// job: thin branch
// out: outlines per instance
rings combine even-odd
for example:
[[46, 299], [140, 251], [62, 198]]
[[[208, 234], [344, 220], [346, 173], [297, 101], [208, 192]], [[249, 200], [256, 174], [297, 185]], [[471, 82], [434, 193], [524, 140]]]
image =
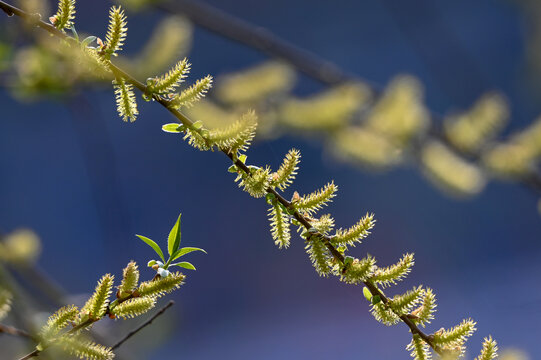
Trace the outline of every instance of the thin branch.
[[336, 65], [310, 52], [300, 48], [275, 35], [265, 28], [259, 27], [231, 15], [212, 6], [199, 1], [187, 0], [177, 0], [173, 2], [167, 1], [158, 2], [153, 6], [166, 12], [185, 15], [196, 24], [222, 36], [259, 50], [272, 57], [283, 59], [308, 76], [328, 85], [335, 85], [351, 79], [352, 75], [346, 73]]
[[[56, 307], [61, 307], [67, 305], [67, 292], [46, 273], [35, 264], [33, 266], [21, 267], [16, 269], [25, 281], [31, 282], [35, 287], [39, 287], [40, 291], [54, 302]], [[99, 343], [104, 343], [106, 338], [110, 336], [108, 329], [102, 328], [100, 329], [94, 329], [91, 335], [92, 338]], [[35, 296], [32, 298], [42, 300], [43, 296]], [[120, 360], [123, 358], [117, 355], [114, 359]], [[37, 342], [36, 337], [31, 337]], [[22, 303], [18, 300], [18, 306]]]
[[[266, 29], [236, 17], [201, 1], [189, 0], [177, 0], [173, 2], [169, 1], [156, 2], [153, 6], [165, 12], [176, 14], [183, 14], [196, 24], [219, 35], [260, 51], [271, 57], [286, 61], [298, 71], [323, 84], [331, 86], [338, 85], [345, 82], [362, 82], [370, 87], [372, 93], [379, 96], [383, 92], [381, 87], [354, 74], [348, 73], [334, 63], [291, 43]], [[533, 170], [516, 180], [528, 189], [534, 192], [537, 196], [541, 194], [541, 174], [537, 171]], [[453, 144], [449, 142], [447, 138], [437, 126], [432, 123], [428, 133], [454, 150], [464, 158], [472, 159], [471, 154], [466, 154]], [[441, 122], [442, 117], [432, 112], [430, 115], [432, 119]], [[414, 151], [412, 155], [419, 157], [418, 151]], [[422, 143], [413, 145], [421, 146]]]
[[[397, 314], [400, 318], [408, 327], [413, 334], [418, 334], [438, 355], [443, 353], [433, 342], [430, 335], [426, 334], [405, 315]], [[172, 108], [170, 101], [160, 96], [153, 94], [154, 99], [176, 117], [178, 121], [190, 129], [194, 129], [193, 122], [185, 115], [179, 111]], [[116, 77], [122, 77], [145, 94], [146, 86], [109, 61], [108, 66]], [[344, 256], [331, 244], [331, 238], [321, 233], [317, 232], [312, 235], [321, 239], [334, 258], [340, 265], [344, 265]], [[24, 18], [36, 20], [36, 15], [29, 14], [6, 3], [0, 0], [0, 6], [7, 14], [12, 13]], [[40, 20], [38, 20], [35, 25], [63, 39], [69, 39], [70, 37], [63, 33], [58, 31], [55, 27]], [[249, 176], [251, 176], [248, 166], [241, 161], [234, 158], [233, 154], [227, 149], [220, 148], [220, 151], [233, 161], [235, 165]], [[379, 295], [381, 299], [386, 305], [390, 300], [369, 279], [363, 283], [369, 289], [373, 296]], [[296, 209], [293, 215], [307, 230], [313, 228], [309, 220]], [[267, 192], [273, 194], [286, 208], [293, 209], [292, 204], [284, 198], [274, 189], [268, 187]], [[29, 354], [21, 360], [38, 355], [39, 351], [35, 355]]]
[[[104, 316], [100, 318], [96, 319], [92, 319], [90, 318], [79, 324], [75, 326], [68, 331], [62, 335], [71, 335], [79, 331], [106, 317], [110, 312], [111, 305], [115, 304], [119, 304], [133, 298], [133, 294], [131, 294], [124, 298], [115, 300], [111, 303], [108, 306]], [[43, 350], [34, 349], [35, 350], [21, 358], [18, 360], [23, 360], [38, 356]], [[2, 1], [0, 1], [0, 8], [2, 5]]]
[[2, 333], [14, 336], [26, 338], [33, 340], [36, 340], [32, 335], [24, 330], [11, 326], [3, 324], [0, 323], [0, 333]]
[[10, 268], [10, 269], [17, 272], [21, 277], [33, 287], [39, 291], [40, 295], [46, 295], [36, 297], [41, 301], [46, 303], [46, 298], [50, 300], [49, 304], [59, 307], [66, 305], [67, 294], [62, 287], [40, 268], [35, 263], [30, 266], [14, 267]]
[[30, 358], [39, 356], [40, 351], [36, 349], [37, 350], [35, 350], [19, 359], [20, 360], [25, 360], [30, 359]]
[[118, 348], [125, 342], [130, 338], [147, 326], [151, 324], [155, 319], [161, 315], [169, 308], [174, 305], [175, 301], [171, 300], [163, 307], [150, 318], [146, 321], [126, 334], [124, 337], [112, 346], [111, 347], [112, 351]]

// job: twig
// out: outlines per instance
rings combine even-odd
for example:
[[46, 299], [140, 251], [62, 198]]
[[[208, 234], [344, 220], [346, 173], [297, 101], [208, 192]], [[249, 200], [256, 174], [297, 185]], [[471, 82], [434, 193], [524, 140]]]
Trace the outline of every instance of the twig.
[[[55, 306], [59, 307], [67, 305], [67, 292], [46, 273], [35, 264], [31, 266], [16, 268], [14, 269], [19, 271], [24, 280], [31, 282], [36, 287], [38, 287], [41, 292], [52, 300], [55, 304]], [[95, 329], [91, 336], [96, 341], [100, 343], [104, 343], [106, 338], [110, 335], [105, 329]], [[43, 299], [43, 295], [32, 297], [35, 299]], [[118, 354], [115, 358], [117, 360], [123, 360]], [[32, 338], [37, 342], [39, 341], [34, 337]], [[18, 301], [18, 305], [20, 305], [21, 301]]]
[[[250, 23], [200, 1], [190, 0], [176, 0], [175, 2], [167, 1], [154, 3], [154, 7], [169, 13], [183, 14], [196, 24], [219, 35], [258, 50], [269, 56], [283, 60], [290, 64], [298, 71], [323, 84], [331, 86], [343, 83], [360, 81], [369, 86], [371, 90], [376, 96], [382, 94], [382, 88], [354, 74], [348, 73], [334, 63], [289, 42], [274, 34], [269, 30]], [[533, 170], [516, 180], [539, 196], [541, 192], [541, 174], [537, 171]], [[438, 127], [432, 123], [429, 134], [454, 150], [464, 158], [471, 159], [471, 155], [465, 153], [451, 143]], [[431, 117], [435, 120], [442, 120], [441, 116], [432, 112]], [[412, 154], [418, 157], [420, 153], [416, 151]]]
[[151, 324], [155, 319], [161, 315], [169, 308], [174, 305], [175, 301], [171, 300], [163, 307], [150, 318], [136, 328], [133, 329], [129, 332], [120, 340], [112, 346], [111, 347], [112, 351], [118, 348], [125, 342], [130, 338], [147, 326]]
[[57, 283], [36, 264], [29, 265], [31, 266], [10, 267], [11, 271], [16, 271], [21, 277], [44, 296], [39, 296], [38, 299], [43, 302], [47, 299], [51, 301], [48, 303], [58, 307], [66, 305], [66, 301], [67, 295], [63, 288]]
[[20, 360], [25, 360], [30, 359], [30, 358], [39, 356], [40, 351], [36, 349], [37, 350], [35, 350], [19, 359]]
[[[412, 334], [417, 334], [437, 353], [441, 355], [442, 351], [439, 347], [434, 344], [430, 336], [424, 332], [405, 315], [397, 314], [400, 318], [409, 328]], [[194, 129], [193, 122], [185, 115], [179, 111], [172, 108], [170, 101], [153, 93], [153, 98], [175, 116], [178, 121], [190, 129]], [[108, 62], [109, 69], [112, 71], [115, 77], [121, 77], [144, 93], [146, 92], [146, 86], [120, 68], [115, 65], [111, 62]], [[344, 256], [331, 244], [331, 238], [323, 234], [317, 232], [312, 235], [321, 239], [334, 258], [340, 265], [344, 265]], [[0, 6], [4, 11], [13, 13], [23, 18], [31, 18], [35, 19], [35, 16], [14, 7], [0, 0]], [[35, 23], [36, 25], [63, 39], [69, 39], [70, 37], [63, 33], [58, 31], [55, 27], [40, 20]], [[250, 176], [250, 170], [243, 162], [237, 159], [235, 160], [232, 153], [227, 149], [220, 148], [221, 152], [234, 162], [236, 166]], [[374, 296], [378, 295], [386, 305], [390, 300], [369, 280], [363, 282]], [[306, 229], [311, 229], [312, 225], [308, 219], [298, 211], [295, 211], [293, 215]], [[292, 208], [292, 204], [280, 195], [277, 191], [272, 188], [268, 188], [266, 192], [274, 194], [278, 201], [288, 208]], [[37, 355], [30, 354], [21, 360]]]
[[[90, 318], [79, 324], [75, 326], [68, 331], [63, 334], [66, 335], [71, 335], [87, 327], [100, 320], [108, 314], [110, 313], [110, 308], [112, 304], [119, 304], [133, 298], [133, 294], [131, 294], [124, 298], [120, 299], [116, 299], [114, 302], [109, 304], [104, 316], [102, 318], [94, 319]], [[23, 360], [39, 356], [43, 349], [40, 350], [36, 349], [35, 350], [21, 358], [18, 360]], [[0, 1], [0, 8], [2, 5], [2, 1]]]
[[328, 85], [335, 85], [351, 79], [352, 75], [346, 73], [335, 64], [280, 38], [264, 28], [256, 26], [200, 1], [186, 0], [177, 0], [173, 2], [167, 1], [158, 2], [153, 6], [166, 12], [185, 15], [196, 24], [220, 35], [261, 51], [269, 56], [282, 59], [286, 61], [308, 76]]
[[11, 326], [3, 324], [0, 323], [0, 333], [8, 334], [9, 335], [27, 338], [32, 340], [36, 340], [32, 335], [24, 330]]

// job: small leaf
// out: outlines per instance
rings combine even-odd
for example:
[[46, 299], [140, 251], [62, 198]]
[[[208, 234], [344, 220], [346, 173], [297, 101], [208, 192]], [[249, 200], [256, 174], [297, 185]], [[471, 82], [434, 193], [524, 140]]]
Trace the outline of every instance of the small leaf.
[[247, 157], [247, 155], [243, 154], [241, 155], [240, 155], [238, 159], [244, 164], [245, 164]]
[[162, 130], [165, 132], [172, 133], [179, 133], [183, 130], [181, 130], [181, 125], [177, 123], [170, 123], [162, 126]]
[[237, 173], [238, 171], [238, 167], [237, 169], [236, 165], [232, 165], [228, 168], [228, 172], [233, 173]]
[[205, 253], [206, 254], [207, 253], [204, 249], [193, 247], [186, 247], [184, 248], [178, 249], [171, 257], [171, 261], [175, 260], [184, 255], [194, 251], [201, 251]]
[[275, 195], [272, 193], [268, 193], [265, 195], [266, 201], [268, 204], [272, 204], [275, 198]]
[[364, 287], [363, 290], [363, 294], [365, 298], [369, 301], [371, 301], [372, 297], [372, 293], [370, 291], [367, 287]]
[[89, 36], [85, 38], [81, 43], [82, 46], [85, 47], [87, 46], [96, 40], [98, 38], [95, 36]]
[[156, 242], [144, 236], [135, 234], [135, 235], [147, 244], [159, 255], [163, 262], [164, 261], [165, 262], [164, 256], [162, 251]]
[[196, 269], [191, 263], [187, 262], [179, 262], [181, 263], [175, 263], [170, 265], [173, 266], [177, 266], [188, 269], [192, 270], [196, 270]]
[[192, 127], [195, 129], [201, 129], [203, 125], [204, 124], [200, 121], [197, 121], [193, 123]]
[[73, 25], [70, 28], [71, 32], [72, 32], [73, 36], [77, 42], [78, 40], [79, 42], [79, 37], [77, 32], [76, 31], [74, 26]]
[[179, 216], [175, 224], [171, 230], [169, 234], [168, 241], [168, 252], [170, 256], [172, 255], [179, 249], [181, 240], [181, 214], [179, 214]]
[[380, 301], [381, 303], [381, 297], [379, 295], [376, 295], [372, 296], [371, 300], [373, 305], [375, 305], [379, 303]]
[[147, 263], [147, 267], [151, 267], [153, 266], [158, 262], [155, 260], [151, 260]]

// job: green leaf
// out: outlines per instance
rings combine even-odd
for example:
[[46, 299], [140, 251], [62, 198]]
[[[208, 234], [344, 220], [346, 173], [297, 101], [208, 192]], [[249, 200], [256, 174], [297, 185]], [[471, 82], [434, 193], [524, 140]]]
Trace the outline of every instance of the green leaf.
[[380, 301], [381, 303], [381, 297], [378, 295], [374, 295], [373, 297], [372, 295], [371, 301], [373, 305], [375, 305], [379, 303]]
[[87, 46], [96, 40], [98, 38], [95, 36], [89, 36], [85, 38], [81, 43], [82, 46], [85, 47]]
[[176, 252], [179, 249], [181, 240], [181, 214], [179, 214], [179, 216], [175, 224], [171, 230], [169, 234], [168, 241], [168, 252], [170, 256]]
[[181, 126], [180, 124], [176, 123], [170, 123], [162, 126], [162, 130], [165, 132], [172, 133], [179, 133], [183, 130], [180, 130]]
[[243, 154], [241, 155], [240, 155], [238, 159], [243, 163], [245, 164], [247, 157], [247, 155]]
[[204, 249], [193, 247], [186, 247], [179, 249], [172, 255], [171, 256], [171, 261], [175, 260], [184, 255], [194, 251], [201, 251], [205, 253], [206, 254], [207, 253]]
[[275, 198], [275, 195], [272, 193], [267, 193], [265, 197], [268, 204], [272, 204]]
[[371, 301], [372, 297], [372, 293], [370, 291], [367, 287], [364, 287], [363, 290], [363, 294], [365, 298], [369, 301]]
[[196, 270], [196, 268], [191, 263], [187, 262], [181, 262], [179, 263], [175, 263], [170, 265], [173, 266], [177, 266], [191, 270]]
[[238, 171], [238, 169], [236, 165], [232, 165], [228, 168], [228, 172], [233, 173], [237, 173]]
[[147, 244], [159, 255], [163, 262], [165, 262], [164, 256], [162, 251], [156, 242], [144, 236], [135, 234], [135, 235]]
[[74, 26], [70, 26], [72, 27], [70, 29], [76, 41], [79, 41], [79, 37], [77, 32], [76, 31]]
[[197, 121], [192, 124], [193, 128], [199, 130], [197, 129], [201, 129], [203, 125], [202, 121]]
[[151, 267], [157, 263], [156, 260], [151, 260], [147, 263], [147, 267]]

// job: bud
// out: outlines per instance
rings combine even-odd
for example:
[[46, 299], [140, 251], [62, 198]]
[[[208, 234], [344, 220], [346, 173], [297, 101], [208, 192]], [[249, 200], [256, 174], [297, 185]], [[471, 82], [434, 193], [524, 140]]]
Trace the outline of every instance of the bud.
[[167, 270], [162, 268], [159, 269], [157, 270], [159, 271], [157, 271], [160, 276], [160, 277], [165, 278], [171, 273]]

